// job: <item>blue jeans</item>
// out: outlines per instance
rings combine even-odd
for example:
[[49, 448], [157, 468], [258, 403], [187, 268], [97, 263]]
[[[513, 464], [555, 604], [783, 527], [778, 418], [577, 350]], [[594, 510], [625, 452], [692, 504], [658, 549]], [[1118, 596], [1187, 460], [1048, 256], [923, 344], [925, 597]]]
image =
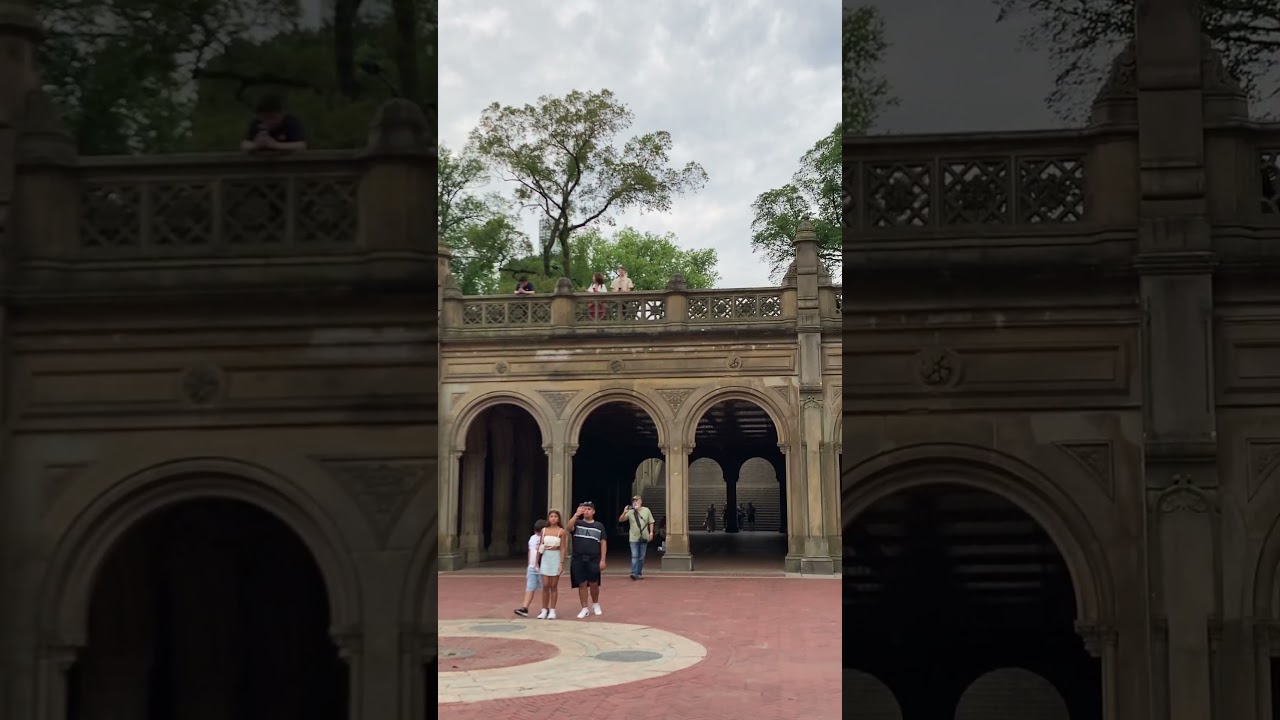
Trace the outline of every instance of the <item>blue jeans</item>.
[[631, 551], [631, 567], [630, 574], [634, 576], [639, 576], [642, 574], [644, 561], [648, 543], [647, 541], [634, 541], [629, 543]]

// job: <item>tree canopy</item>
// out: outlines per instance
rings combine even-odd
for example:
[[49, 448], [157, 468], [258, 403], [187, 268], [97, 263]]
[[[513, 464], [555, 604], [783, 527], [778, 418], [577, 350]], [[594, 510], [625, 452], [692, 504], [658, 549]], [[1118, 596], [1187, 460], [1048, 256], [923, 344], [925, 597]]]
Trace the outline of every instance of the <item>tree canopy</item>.
[[843, 59], [842, 92], [844, 129], [851, 133], [862, 134], [870, 130], [882, 111], [896, 102], [892, 95], [887, 81], [880, 73], [880, 64], [888, 47], [885, 35], [885, 24], [877, 8], [871, 5], [844, 7], [842, 21], [842, 55]]
[[517, 258], [526, 257], [534, 253], [532, 244], [518, 226], [508, 201], [494, 193], [479, 195], [480, 190], [489, 182], [488, 172], [483, 162], [468, 148], [456, 153], [446, 146], [440, 146], [438, 157], [438, 241], [452, 252], [451, 270], [463, 293], [469, 295], [496, 293], [500, 280], [499, 271]]
[[362, 144], [373, 109], [393, 94], [415, 100], [435, 122], [436, 0], [334, 0], [332, 11], [317, 24], [307, 20], [300, 0], [120, 0], [106, 4], [89, 0], [49, 0], [37, 8], [47, 35], [40, 49], [41, 70], [48, 89], [62, 107], [82, 154], [154, 153], [234, 147], [243, 132], [256, 98], [268, 92], [287, 94], [291, 110], [303, 118], [312, 145], [338, 147]]
[[[1111, 62], [1122, 44], [1134, 35], [1135, 23], [1135, 0], [1100, 0], [1094, 3], [1075, 0], [994, 0], [999, 8], [998, 22], [1021, 16], [1032, 18], [1033, 23], [1023, 38], [1029, 46], [1048, 47], [1056, 74], [1054, 87], [1046, 99], [1048, 106], [1064, 119], [1079, 120], [1086, 115], [1093, 95], [1105, 77]], [[1280, 57], [1280, 5], [1273, 0], [1201, 0], [1203, 31], [1222, 54], [1225, 67], [1255, 99], [1275, 97], [1280, 91], [1280, 78], [1273, 72]]]
[[525, 207], [537, 209], [551, 223], [551, 232], [539, 243], [543, 275], [552, 275], [552, 255], [558, 247], [561, 272], [573, 278], [575, 257], [570, 240], [574, 233], [595, 224], [612, 225], [617, 213], [627, 210], [668, 211], [675, 196], [700, 189], [708, 178], [702, 167], [693, 161], [679, 168], [670, 165], [671, 134], [660, 129], [618, 141], [634, 120], [633, 113], [607, 89], [596, 92], [572, 91], [563, 97], [543, 96], [534, 104], [517, 107], [493, 103], [483, 111], [478, 125], [472, 132], [471, 141], [489, 164], [501, 173], [501, 179], [515, 184], [515, 200]]
[[619, 265], [626, 268], [637, 290], [664, 290], [673, 274], [683, 275], [689, 288], [712, 288], [719, 279], [715, 269], [718, 258], [714, 248], [688, 249], [679, 247], [675, 234], [656, 234], [625, 227], [606, 237], [599, 228], [588, 228], [578, 234], [573, 245], [574, 261], [569, 275], [565, 275], [555, 263], [550, 273], [541, 272], [541, 255], [533, 255], [512, 261], [502, 274], [499, 292], [512, 293], [518, 276], [527, 275], [539, 293], [551, 293], [561, 275], [569, 277], [578, 289], [589, 287], [593, 273], [600, 272], [612, 279]]
[[776, 281], [795, 257], [794, 240], [801, 223], [807, 219], [812, 222], [818, 241], [819, 256], [833, 274], [838, 276], [841, 270], [842, 242], [842, 125], [837, 124], [832, 131], [816, 142], [800, 159], [799, 166], [789, 183], [760, 194], [751, 205], [753, 213], [751, 245], [754, 251], [763, 254], [771, 269], [771, 277]]

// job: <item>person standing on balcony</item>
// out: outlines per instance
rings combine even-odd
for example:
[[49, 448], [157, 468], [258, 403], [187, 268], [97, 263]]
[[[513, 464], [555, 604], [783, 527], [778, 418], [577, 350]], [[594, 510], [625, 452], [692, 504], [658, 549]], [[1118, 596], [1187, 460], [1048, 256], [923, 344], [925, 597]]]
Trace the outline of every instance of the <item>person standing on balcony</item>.
[[518, 279], [515, 289], [515, 294], [520, 295], [530, 295], [535, 294], [535, 289], [531, 281], [529, 280], [527, 275], [521, 275]]
[[626, 268], [622, 266], [618, 266], [617, 271], [617, 277], [611, 282], [610, 289], [613, 292], [630, 292], [634, 290], [634, 284], [627, 274]]
[[301, 151], [307, 149], [301, 123], [295, 116], [285, 111], [283, 102], [279, 96], [267, 95], [260, 99], [254, 115], [249, 124], [245, 139], [241, 143], [241, 149], [249, 152], [266, 151]]
[[[607, 293], [608, 289], [605, 284], [605, 276], [601, 273], [594, 273], [592, 283], [588, 288], [586, 292], [593, 293]], [[604, 318], [605, 312], [605, 304], [592, 301], [588, 305], [588, 310], [592, 320], [600, 320]]]

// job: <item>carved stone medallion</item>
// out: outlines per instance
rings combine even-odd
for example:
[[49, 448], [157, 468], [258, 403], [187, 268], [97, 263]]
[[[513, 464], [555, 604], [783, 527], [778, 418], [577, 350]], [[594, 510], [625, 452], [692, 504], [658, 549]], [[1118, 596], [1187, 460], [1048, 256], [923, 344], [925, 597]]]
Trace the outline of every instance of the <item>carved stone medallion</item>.
[[610, 360], [609, 367], [610, 372], [615, 373], [619, 373], [626, 367], [623, 361], [618, 359]]
[[960, 362], [958, 356], [949, 350], [942, 348], [928, 348], [917, 355], [917, 367], [920, 380], [925, 386], [933, 388], [941, 388], [953, 385], [958, 378]]
[[538, 391], [546, 399], [555, 412], [556, 419], [560, 418], [567, 404], [577, 393], [577, 391], [568, 392], [562, 391]]
[[494, 372], [499, 375], [503, 375], [507, 374], [509, 370], [509, 366], [507, 362], [503, 361], [500, 361], [495, 364], [494, 368]]
[[692, 388], [661, 388], [656, 391], [668, 404], [671, 408], [673, 413], [677, 413], [687, 398], [695, 390]]
[[732, 370], [740, 370], [743, 366], [743, 362], [741, 358], [737, 355], [733, 355], [728, 359], [727, 364], [728, 368]]
[[222, 371], [216, 366], [209, 364], [204, 364], [191, 367], [184, 371], [181, 380], [181, 391], [183, 399], [188, 403], [195, 406], [206, 406], [212, 404], [221, 398], [225, 384]]

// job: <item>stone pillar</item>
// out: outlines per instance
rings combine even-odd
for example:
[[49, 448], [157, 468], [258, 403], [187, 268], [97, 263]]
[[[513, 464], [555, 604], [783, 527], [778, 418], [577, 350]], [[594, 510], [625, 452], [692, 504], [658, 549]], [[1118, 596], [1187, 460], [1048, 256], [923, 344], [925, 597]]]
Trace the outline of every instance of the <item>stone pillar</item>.
[[827, 510], [824, 506], [825, 498], [823, 439], [824, 412], [821, 394], [810, 393], [802, 396], [800, 418], [798, 423], [804, 452], [794, 462], [801, 468], [800, 492], [804, 503], [805, 527], [801, 572], [815, 574], [830, 574], [834, 571], [828, 538], [831, 532], [826, 525]]
[[[726, 463], [721, 465], [726, 492], [726, 511], [724, 516], [725, 528], [725, 533], [737, 533], [741, 531], [738, 522], [736, 509], [737, 505], [737, 484], [740, 478], [741, 463], [738, 458], [734, 458]], [[728, 467], [731, 463], [732, 468]]]
[[534, 446], [529, 437], [516, 438], [515, 493], [515, 512], [514, 533], [519, 552], [526, 552], [522, 542], [533, 532], [532, 524], [545, 513], [548, 508], [540, 508], [535, 505], [536, 494], [534, 483], [538, 481], [535, 471], [535, 459]]
[[838, 439], [834, 442], [825, 442], [821, 447], [823, 470], [822, 500], [823, 506], [823, 519], [829, 552], [833, 560], [833, 572], [840, 567], [843, 546], [841, 517], [840, 484], [840, 459], [842, 451], [842, 443]]
[[439, 487], [439, 511], [440, 521], [438, 539], [440, 569], [446, 571], [458, 570], [463, 566], [460, 548], [459, 528], [460, 524], [460, 477], [462, 452], [451, 449], [444, 454]]
[[555, 509], [561, 511], [565, 524], [575, 508], [567, 507], [571, 503], [573, 459], [578, 446], [557, 442], [543, 448], [548, 456], [548, 509]]
[[[1151, 647], [1156, 666], [1168, 668], [1152, 677], [1153, 703], [1167, 707], [1170, 720], [1196, 720], [1214, 716], [1210, 621], [1217, 616], [1216, 535], [1218, 482], [1213, 353], [1204, 350], [1214, 347], [1213, 247], [1207, 215], [1200, 10], [1197, 0], [1140, 0], [1137, 4], [1135, 32], [1140, 182], [1138, 252], [1135, 262], [1145, 318], [1142, 356], [1145, 360], [1144, 462], [1148, 508], [1147, 537], [1150, 584], [1150, 616], [1167, 624], [1167, 645]], [[1120, 707], [1119, 717], [1136, 717], [1140, 707]], [[1127, 680], [1140, 685], [1141, 677]]]
[[671, 445], [663, 448], [665, 473], [667, 485], [667, 531], [666, 550], [662, 559], [663, 570], [691, 571], [693, 567], [693, 560], [689, 546], [688, 511], [688, 476], [690, 448], [677, 445]]
[[468, 432], [465, 452], [462, 457], [461, 486], [461, 517], [460, 548], [463, 563], [467, 565], [481, 561], [486, 557], [483, 539], [485, 466], [488, 447], [488, 430], [481, 417], [475, 420]]
[[796, 471], [797, 462], [788, 443], [779, 443], [778, 447], [782, 454], [782, 458], [778, 465], [782, 468], [781, 476], [784, 490], [785, 506], [783, 510], [787, 540], [787, 550], [784, 564], [787, 572], [803, 573], [806, 529], [805, 515], [807, 504], [804, 483]]
[[493, 557], [509, 557], [516, 546], [513, 542], [512, 529], [514, 437], [511, 414], [501, 407], [495, 413], [492, 429], [491, 441], [493, 486], [493, 516], [489, 555]]

